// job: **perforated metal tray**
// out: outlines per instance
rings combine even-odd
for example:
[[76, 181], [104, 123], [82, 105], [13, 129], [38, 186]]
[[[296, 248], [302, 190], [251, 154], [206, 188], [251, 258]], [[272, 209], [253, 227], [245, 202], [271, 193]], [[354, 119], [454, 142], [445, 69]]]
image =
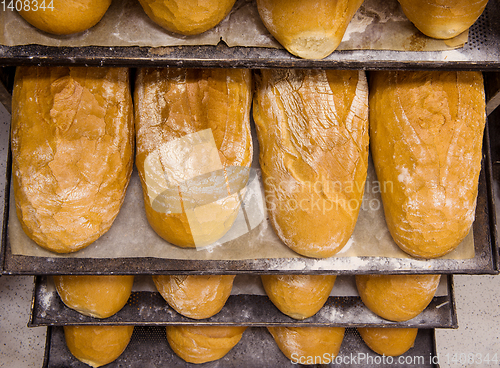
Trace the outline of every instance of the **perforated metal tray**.
[[265, 295], [251, 295], [247, 294], [231, 295], [222, 310], [213, 317], [201, 320], [194, 320], [181, 315], [168, 305], [158, 292], [146, 291], [134, 291], [126, 304], [117, 314], [105, 319], [100, 319], [84, 316], [64, 305], [53, 287], [46, 276], [37, 276], [35, 284], [29, 326], [68, 325], [141, 325], [148, 326], [178, 324], [187, 325], [234, 325], [257, 326], [282, 325], [293, 326], [319, 326], [323, 325], [347, 327], [381, 326], [430, 328], [458, 328], [454, 297], [452, 276], [448, 276], [446, 282], [447, 292], [435, 297], [424, 311], [411, 320], [403, 322], [392, 322], [379, 317], [365, 307], [359, 296], [330, 296], [322, 309], [314, 316], [301, 321], [296, 320], [281, 313]]
[[71, 65], [144, 67], [149, 66], [272, 68], [276, 67], [301, 68], [373, 69], [413, 69], [432, 68], [494, 70], [500, 68], [500, 20], [499, 1], [489, 1], [484, 13], [470, 29], [469, 42], [462, 49], [443, 52], [407, 52], [368, 50], [344, 51], [336, 51], [323, 60], [306, 60], [297, 58], [282, 49], [247, 47], [228, 47], [223, 44], [215, 46], [181, 46], [157, 48], [143, 47], [50, 47], [36, 45], [16, 46], [12, 47], [0, 46], [0, 65]]
[[[306, 367], [303, 365], [293, 363], [282, 354], [269, 332], [265, 328], [259, 327], [248, 328], [239, 343], [227, 354], [222, 358], [216, 361], [200, 365], [187, 363], [178, 357], [169, 347], [163, 327], [135, 327], [130, 343], [118, 359], [106, 366], [108, 368], [124, 367], [133, 368], [156, 367], [171, 367], [242, 368]], [[344, 339], [338, 357], [338, 362], [347, 362], [338, 366], [351, 366], [369, 368], [390, 368], [395, 366], [396, 362], [398, 367], [405, 368], [439, 368], [432, 361], [436, 354], [435, 334], [433, 329], [423, 329], [419, 330], [414, 346], [407, 352], [399, 357], [394, 357], [391, 365], [388, 357], [384, 358], [370, 350], [363, 341], [355, 329], [346, 329]], [[42, 368], [84, 368], [89, 367], [72, 356], [67, 347], [65, 341], [63, 327], [48, 327], [45, 359]], [[308, 365], [307, 367], [328, 367], [336, 365]]]

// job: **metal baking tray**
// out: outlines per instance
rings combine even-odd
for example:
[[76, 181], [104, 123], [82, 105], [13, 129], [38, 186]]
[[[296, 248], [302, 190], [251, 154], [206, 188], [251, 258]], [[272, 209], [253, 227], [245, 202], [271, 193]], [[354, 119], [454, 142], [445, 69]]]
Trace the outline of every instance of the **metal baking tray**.
[[3, 259], [2, 274], [17, 275], [92, 274], [167, 274], [237, 274], [252, 273], [263, 274], [282, 273], [335, 274], [340, 275], [389, 273], [400, 274], [418, 273], [423, 274], [437, 273], [444, 274], [494, 274], [498, 272], [498, 252], [492, 174], [492, 163], [490, 155], [489, 124], [486, 125], [483, 143], [483, 161], [479, 182], [475, 221], [473, 227], [475, 254], [474, 258], [462, 260], [446, 259], [421, 260], [414, 258], [403, 259], [380, 257], [334, 257], [327, 263], [322, 259], [300, 258], [277, 258], [234, 260], [188, 260], [145, 257], [117, 258], [34, 257], [13, 254], [10, 247], [9, 236], [7, 229], [8, 223], [9, 192], [10, 184], [10, 152], [9, 148], [10, 122], [5, 122], [0, 131], [1, 147], [5, 147], [0, 153], [5, 156], [0, 156], [2, 175], [0, 175], [0, 188], [7, 188], [0, 195], [0, 200], [4, 205], [2, 243], [0, 254]]
[[[8, 210], [8, 198], [7, 194], [10, 186], [10, 171], [11, 165], [10, 148], [10, 115], [4, 106], [0, 102], [0, 179], [0, 217], [2, 220], [2, 245], [6, 243]], [[4, 257], [5, 253], [3, 245], [0, 254], [0, 267], [3, 271]]]
[[[164, 259], [147, 257], [131, 258], [74, 258], [38, 257], [15, 255], [11, 252], [8, 236], [4, 234], [4, 274], [17, 275], [91, 274], [210, 274], [242, 274], [246, 273], [267, 274], [288, 274], [292, 273], [313, 274], [335, 274], [339, 275], [392, 273], [393, 274], [428, 274], [432, 273], [449, 274], [496, 274], [494, 248], [496, 253], [496, 234], [491, 225], [493, 213], [491, 189], [491, 163], [486, 149], [480, 176], [475, 220], [473, 227], [475, 254], [474, 258], [461, 260], [445, 259], [422, 260], [411, 258], [401, 259], [381, 257], [345, 257], [334, 258], [328, 263], [321, 259], [301, 258], [277, 258], [234, 260], [192, 260]], [[4, 228], [7, 222], [5, 218]]]
[[490, 159], [492, 163], [492, 177], [490, 183], [490, 191], [492, 198], [492, 209], [493, 207], [491, 224], [492, 232], [495, 236], [495, 241], [493, 244], [493, 253], [496, 273], [500, 273], [500, 247], [498, 243], [498, 230], [499, 226], [498, 221], [500, 220], [497, 215], [500, 208], [500, 139], [497, 138], [500, 137], [500, 109], [496, 108], [489, 116], [489, 132], [488, 130], [489, 137], [488, 141], [490, 153]]
[[[270, 334], [265, 328], [259, 327], [248, 328], [239, 343], [227, 354], [219, 360], [201, 365], [187, 363], [176, 355], [169, 346], [166, 337], [164, 327], [152, 327], [136, 326], [130, 342], [120, 358], [105, 366], [110, 368], [121, 367], [135, 368], [154, 367], [204, 367], [211, 368], [222, 367], [226, 368], [309, 367], [328, 367], [332, 365], [312, 365], [304, 366], [291, 361], [284, 356]], [[372, 368], [392, 368], [397, 361], [397, 366], [403, 368], [439, 368], [434, 362], [437, 356], [436, 352], [435, 331], [431, 329], [419, 329], [413, 348], [399, 357], [394, 357], [392, 364], [381, 356], [370, 350], [361, 338], [355, 329], [346, 329], [344, 339], [337, 359], [342, 360], [357, 367]], [[86, 364], [80, 362], [72, 356], [67, 347], [65, 341], [63, 327], [47, 327], [47, 338], [43, 368], [89, 368]], [[353, 356], [357, 361], [352, 360]]]
[[273, 304], [266, 295], [245, 294], [231, 295], [222, 310], [213, 317], [201, 320], [196, 320], [182, 316], [167, 304], [159, 292], [147, 291], [133, 291], [126, 305], [116, 314], [106, 319], [98, 319], [85, 316], [65, 306], [46, 276], [36, 276], [29, 326], [92, 325], [133, 325], [152, 326], [173, 324], [178, 325], [242, 325], [256, 327], [275, 325], [300, 326], [329, 326], [352, 327], [379, 326], [402, 327], [435, 328], [458, 328], [454, 297], [452, 276], [445, 277], [446, 293], [442, 292], [434, 298], [426, 309], [413, 319], [403, 322], [392, 322], [379, 317], [373, 313], [364, 305], [359, 296], [330, 296], [321, 310], [315, 315], [302, 321], [298, 321], [281, 313]]
[[412, 52], [369, 50], [336, 51], [323, 60], [306, 60], [295, 57], [283, 49], [247, 47], [228, 47], [222, 43], [216, 46], [181, 46], [153, 48], [149, 47], [50, 47], [38, 45], [14, 46], [0, 46], [0, 65], [61, 65], [116, 66], [144, 67], [151, 66], [271, 68], [279, 67], [294, 68], [378, 69], [427, 69], [432, 68], [492, 70], [500, 68], [500, 16], [500, 4], [496, 1], [489, 1], [483, 14], [471, 28], [468, 42], [462, 49], [443, 52]]

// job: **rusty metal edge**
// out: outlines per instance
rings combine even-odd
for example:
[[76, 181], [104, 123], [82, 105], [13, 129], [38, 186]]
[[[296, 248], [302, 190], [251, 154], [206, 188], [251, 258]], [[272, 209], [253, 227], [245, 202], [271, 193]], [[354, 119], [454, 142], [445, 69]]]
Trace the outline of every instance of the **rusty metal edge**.
[[486, 185], [487, 183], [488, 199], [490, 210], [490, 227], [493, 261], [494, 273], [500, 274], [500, 249], [498, 239], [497, 212], [496, 214], [495, 195], [493, 181], [494, 181], [491, 145], [491, 139], [489, 125], [491, 121], [489, 117], [485, 129], [485, 138], [484, 142], [486, 149], [485, 167], [487, 178]]
[[448, 294], [450, 298], [451, 306], [450, 304], [451, 315], [452, 321], [449, 327], [455, 329], [459, 328], [458, 321], [458, 315], [456, 307], [455, 297], [454, 282], [454, 277], [451, 273], [451, 275], [448, 275]]
[[[5, 184], [2, 188], [0, 185], [0, 191], [3, 191], [3, 195], [4, 201], [0, 204], [0, 208], [2, 212], [1, 218], [2, 218], [1, 236], [0, 243], [0, 275], [3, 274], [5, 263], [7, 237], [9, 205], [8, 195], [10, 187], [11, 171], [10, 169], [12, 164], [11, 150], [10, 147], [10, 121], [5, 123], [5, 127], [9, 126], [8, 127], [8, 131], [9, 137], [8, 142], [6, 166], [4, 176]], [[0, 128], [3, 128], [3, 124]]]

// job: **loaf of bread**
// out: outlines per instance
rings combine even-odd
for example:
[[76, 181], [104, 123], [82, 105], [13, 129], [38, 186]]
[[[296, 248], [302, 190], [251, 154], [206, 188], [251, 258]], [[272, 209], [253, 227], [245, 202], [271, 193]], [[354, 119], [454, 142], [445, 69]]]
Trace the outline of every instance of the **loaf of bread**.
[[146, 14], [156, 23], [168, 31], [184, 35], [196, 35], [204, 32], [214, 27], [222, 21], [230, 12], [236, 0], [207, 0], [203, 1], [191, 0], [139, 0]]
[[266, 28], [279, 43], [292, 54], [305, 59], [322, 59], [329, 55], [338, 47], [351, 20], [363, 2], [363, 0], [337, 0], [333, 1], [313, 0], [257, 0], [257, 6], [260, 17]]
[[432, 258], [444, 255], [456, 248], [468, 233], [474, 220], [479, 176], [481, 168], [483, 132], [485, 125], [485, 98], [482, 74], [478, 72], [458, 71], [381, 71], [371, 73], [370, 94], [370, 143], [373, 160], [380, 186], [386, 221], [392, 237], [402, 250], [415, 257]]
[[235, 275], [154, 275], [152, 278], [157, 289], [169, 305], [179, 313], [187, 317], [195, 319], [201, 319], [208, 318], [218, 313], [222, 309], [230, 295]]
[[407, 321], [417, 316], [427, 307], [434, 297], [440, 281], [440, 275], [356, 275], [356, 285], [362, 301], [366, 307], [379, 316], [390, 321]]
[[301, 320], [312, 316], [318, 312], [323, 306], [327, 300], [333, 288], [336, 279], [336, 275], [262, 275], [261, 278], [264, 288], [268, 296], [275, 306], [283, 313], [295, 319]]
[[398, 356], [403, 354], [409, 350], [413, 346], [418, 332], [418, 328], [395, 328], [372, 327], [368, 328], [356, 328], [364, 341], [369, 348], [380, 355], [391, 356]]
[[328, 364], [332, 363], [339, 352], [344, 336], [345, 328], [337, 327], [292, 327], [281, 326], [277, 327], [267, 327], [283, 354], [295, 364], [305, 364], [309, 365], [318, 364]]
[[181, 358], [187, 362], [198, 364], [217, 360], [225, 356], [240, 340], [247, 327], [243, 326], [200, 326], [178, 325], [171, 325], [166, 327], [167, 340], [173, 351]]
[[343, 248], [353, 232], [363, 197], [368, 161], [368, 94], [365, 73], [361, 71], [275, 69], [261, 70], [256, 80], [256, 90], [253, 107], [253, 112], [260, 148], [260, 164], [265, 191], [266, 203], [270, 221], [276, 233], [285, 244], [299, 254], [310, 257], [330, 257]]
[[92, 367], [99, 367], [110, 363], [116, 360], [123, 352], [129, 344], [135, 326], [118, 326], [96, 325], [89, 325], [87, 326], [64, 326], [64, 333], [67, 346], [72, 355], [80, 361]]
[[421, 32], [430, 37], [440, 39], [448, 39], [457, 36], [470, 28], [483, 12], [487, 4], [488, 0], [449, 0], [445, 1], [441, 0], [398, 0], [406, 16]]
[[85, 247], [97, 239], [110, 228], [123, 202], [133, 165], [133, 117], [128, 68], [58, 67], [19, 67], [16, 73], [13, 92], [11, 140], [13, 168], [13, 185], [18, 218], [26, 234], [43, 248], [60, 253], [74, 252]]
[[183, 247], [205, 246], [219, 240], [231, 227], [240, 209], [241, 189], [245, 187], [252, 158], [252, 141], [250, 129], [251, 70], [235, 69], [187, 69], [165, 68], [161, 69], [142, 69], [138, 72], [135, 94], [137, 145], [136, 163], [142, 183], [146, 213], [150, 225], [162, 238], [173, 244]]
[[99, 318], [106, 318], [111, 316], [120, 311], [127, 302], [130, 296], [134, 280], [134, 276], [130, 275], [59, 275], [53, 277], [57, 292], [64, 304], [68, 307], [84, 315]]
[[[51, 0], [43, 1], [21, 1], [17, 2], [22, 4], [18, 13], [29, 23], [40, 30], [53, 34], [60, 35], [65, 35], [82, 32], [92, 27], [98, 23], [104, 15], [111, 4], [111, 0]], [[16, 4], [16, 9], [18, 8], [18, 4]]]

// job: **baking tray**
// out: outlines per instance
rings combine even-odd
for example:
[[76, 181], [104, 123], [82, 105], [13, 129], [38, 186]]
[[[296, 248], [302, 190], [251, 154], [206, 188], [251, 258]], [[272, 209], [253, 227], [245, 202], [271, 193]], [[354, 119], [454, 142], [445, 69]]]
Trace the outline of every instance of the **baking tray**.
[[497, 215], [500, 208], [500, 139], [497, 138], [500, 137], [500, 109], [498, 108], [490, 114], [488, 118], [490, 122], [488, 131], [489, 137], [488, 141], [490, 153], [490, 157], [492, 169], [492, 178], [490, 184], [490, 191], [492, 199], [492, 208], [494, 208], [491, 227], [492, 227], [492, 233], [495, 237], [493, 245], [493, 253], [496, 273], [500, 273], [500, 247], [498, 243], [498, 228], [499, 226], [498, 221], [500, 220]]
[[4, 274], [17, 275], [90, 274], [207, 274], [242, 274], [246, 273], [267, 274], [288, 274], [293, 273], [350, 275], [355, 274], [379, 274], [383, 273], [402, 274], [428, 274], [432, 273], [449, 274], [491, 274], [496, 273], [494, 262], [493, 250], [495, 235], [492, 234], [491, 219], [492, 213], [491, 196], [487, 182], [491, 180], [491, 169], [488, 165], [489, 160], [484, 159], [483, 169], [480, 175], [476, 211], [476, 217], [473, 227], [475, 254], [474, 258], [461, 260], [445, 259], [422, 260], [411, 258], [400, 259], [381, 257], [339, 257], [328, 260], [305, 258], [277, 258], [234, 260], [192, 260], [164, 259], [147, 257], [131, 258], [77, 258], [33, 257], [12, 254], [7, 234], [4, 238]]
[[427, 308], [415, 318], [404, 322], [392, 322], [379, 317], [364, 306], [359, 296], [330, 296], [322, 309], [315, 315], [302, 321], [298, 321], [283, 314], [275, 307], [266, 295], [245, 294], [231, 295], [222, 310], [213, 317], [201, 320], [196, 320], [182, 316], [169, 306], [161, 296], [159, 292], [147, 291], [133, 291], [126, 305], [116, 314], [106, 319], [98, 319], [85, 316], [65, 306], [53, 287], [53, 283], [49, 288], [49, 281], [47, 276], [37, 276], [35, 282], [29, 327], [57, 325], [137, 325], [148, 326], [177, 324], [186, 325], [242, 325], [256, 327], [275, 325], [300, 326], [320, 326], [325, 325], [347, 327], [382, 326], [432, 328], [458, 328], [454, 297], [452, 276], [448, 276], [446, 280], [446, 293], [441, 293], [433, 299]]
[[50, 47], [38, 45], [14, 46], [0, 46], [0, 65], [53, 65], [124, 66], [137, 67], [156, 66], [273, 68], [277, 67], [296, 68], [376, 69], [427, 69], [431, 68], [493, 70], [500, 68], [500, 17], [499, 2], [493, 0], [488, 2], [486, 9], [470, 30], [468, 43], [462, 49], [440, 52], [411, 52], [370, 50], [336, 51], [323, 60], [307, 60], [298, 58], [281, 49], [246, 47], [228, 47], [222, 43], [216, 46], [198, 46], [148, 47]]
[[[124, 367], [134, 368], [157, 367], [201, 367], [212, 368], [221, 367], [228, 368], [307, 367], [291, 361], [282, 354], [270, 334], [265, 328], [259, 327], [248, 328], [239, 343], [227, 354], [222, 358], [216, 361], [200, 365], [187, 363], [178, 357], [169, 347], [163, 327], [151, 327], [137, 326], [134, 330], [130, 343], [119, 358], [105, 367], [109, 368]], [[439, 368], [431, 361], [436, 360], [435, 330], [431, 329], [423, 329], [419, 330], [414, 346], [407, 352], [399, 357], [395, 357], [391, 365], [389, 359], [375, 353], [368, 348], [355, 329], [346, 329], [344, 339], [338, 357], [349, 364], [339, 366], [351, 366], [370, 368], [391, 368], [397, 363], [397, 367], [408, 368]], [[47, 327], [47, 337], [45, 358], [43, 364], [43, 368], [89, 368], [86, 364], [80, 362], [70, 354], [65, 342], [63, 327]], [[308, 367], [330, 367], [331, 365], [308, 365]], [[354, 358], [364, 357], [363, 361], [351, 359]]]
[[[37, 257], [16, 255], [11, 252], [8, 230], [7, 232], [9, 197], [3, 193], [4, 215], [1, 253], [4, 259], [2, 273], [12, 275], [96, 274], [133, 274], [137, 275], [164, 274], [241, 274], [248, 273], [265, 274], [282, 273], [335, 274], [340, 275], [389, 273], [398, 274], [420, 273], [425, 274], [435, 273], [446, 274], [494, 274], [498, 271], [495, 211], [492, 178], [492, 164], [490, 154], [488, 124], [486, 124], [483, 145], [483, 159], [479, 182], [475, 221], [473, 227], [475, 254], [474, 258], [461, 260], [453, 259], [444, 259], [422, 260], [411, 258], [404, 259], [380, 257], [334, 257], [330, 260], [303, 258], [277, 258], [234, 260], [188, 260], [145, 257], [115, 258], [87, 258]], [[9, 123], [5, 123], [5, 129], [0, 131], [0, 138], [7, 148], [9, 141]], [[5, 185], [9, 187], [10, 171], [5, 170], [4, 175]], [[10, 167], [10, 150], [5, 149], [7, 154], [5, 158], [6, 167]]]
[[[2, 244], [6, 242], [8, 210], [8, 196], [6, 195], [10, 186], [10, 176], [11, 160], [10, 153], [10, 115], [5, 107], [0, 102], [0, 214], [2, 221]], [[4, 257], [5, 253], [2, 245], [2, 251], [0, 253], [0, 266], [3, 271]]]

